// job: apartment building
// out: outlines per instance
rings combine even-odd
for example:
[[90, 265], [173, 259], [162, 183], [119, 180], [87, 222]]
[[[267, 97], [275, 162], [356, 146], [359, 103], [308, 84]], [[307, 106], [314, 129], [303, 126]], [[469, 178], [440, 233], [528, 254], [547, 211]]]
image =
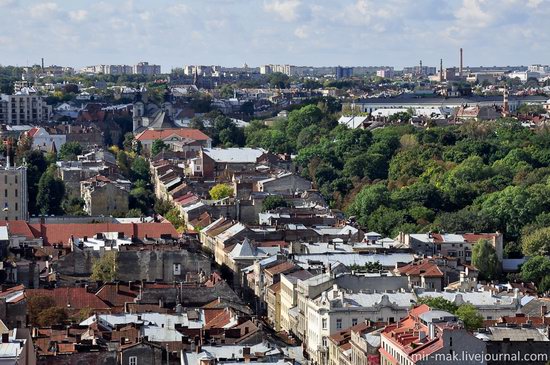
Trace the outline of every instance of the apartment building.
[[27, 193], [27, 171], [26, 167], [0, 166], [0, 220], [26, 220], [28, 215], [28, 209], [27, 204], [28, 200]]
[[16, 125], [31, 124], [35, 124], [48, 121], [52, 115], [52, 106], [47, 104], [45, 100], [32, 91], [32, 89], [25, 88], [14, 95], [0, 95], [0, 124]]

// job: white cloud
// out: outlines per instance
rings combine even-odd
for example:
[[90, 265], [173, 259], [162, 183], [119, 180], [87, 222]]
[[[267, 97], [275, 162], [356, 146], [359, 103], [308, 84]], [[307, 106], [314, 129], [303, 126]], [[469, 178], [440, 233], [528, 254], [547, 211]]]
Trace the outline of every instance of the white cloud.
[[187, 5], [183, 4], [177, 4], [168, 8], [168, 10], [169, 12], [174, 14], [175, 15], [183, 15], [188, 13], [189, 12], [189, 8]]
[[463, 22], [464, 26], [473, 27], [486, 27], [492, 22], [494, 13], [491, 11], [485, 11], [482, 7], [488, 2], [485, 0], [463, 0], [462, 5], [455, 13], [455, 17], [458, 21]]
[[81, 10], [69, 11], [69, 16], [71, 20], [78, 22], [84, 21], [87, 17], [88, 16], [88, 12], [86, 10], [80, 9]]
[[264, 3], [264, 10], [268, 12], [276, 14], [279, 18], [285, 21], [290, 22], [297, 20], [298, 16], [298, 9], [301, 4], [301, 0], [271, 0]]
[[15, 4], [15, 0], [0, 0], [0, 7], [6, 6], [10, 5]]
[[31, 7], [30, 12], [31, 17], [36, 18], [45, 18], [50, 16], [58, 10], [59, 8], [58, 4], [53, 2], [47, 2], [45, 3], [41, 3]]
[[299, 38], [301, 39], [305, 39], [309, 37], [309, 31], [308, 27], [304, 26], [299, 26], [301, 27], [296, 28], [294, 32], [294, 35]]

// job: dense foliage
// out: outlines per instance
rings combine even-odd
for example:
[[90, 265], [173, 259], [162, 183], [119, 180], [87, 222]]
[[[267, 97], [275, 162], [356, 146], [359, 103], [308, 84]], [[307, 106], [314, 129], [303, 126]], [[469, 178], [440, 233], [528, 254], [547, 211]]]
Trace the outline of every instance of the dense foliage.
[[297, 154], [295, 161], [304, 176], [310, 179], [335, 208], [344, 209], [366, 229], [393, 236], [399, 232], [454, 231], [499, 231], [504, 233], [506, 240], [517, 242], [505, 251], [516, 256], [523, 228], [529, 230], [550, 226], [550, 216], [547, 212], [550, 207], [550, 135], [547, 129], [534, 131], [523, 127], [514, 119], [503, 119], [493, 122], [471, 122], [460, 126], [436, 127], [421, 129], [408, 125], [392, 126], [371, 131], [357, 129], [353, 131], [335, 123], [337, 116], [327, 103], [303, 107], [290, 113], [288, 119], [278, 121], [269, 127], [258, 121], [253, 121], [245, 130], [248, 145], [262, 147], [274, 152], [288, 152]]

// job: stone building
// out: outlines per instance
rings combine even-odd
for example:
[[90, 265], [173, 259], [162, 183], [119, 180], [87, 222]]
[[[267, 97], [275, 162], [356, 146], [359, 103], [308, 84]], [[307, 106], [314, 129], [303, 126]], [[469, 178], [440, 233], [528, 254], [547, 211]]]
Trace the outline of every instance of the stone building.
[[25, 166], [17, 167], [10, 166], [9, 162], [7, 162], [7, 166], [0, 166], [0, 220], [26, 220], [28, 215], [28, 209], [27, 205], [28, 201], [27, 192], [27, 170]]
[[81, 182], [81, 196], [84, 201], [84, 209], [90, 216], [101, 215], [114, 215], [128, 212], [129, 200], [130, 181], [113, 181], [103, 175], [99, 175]]

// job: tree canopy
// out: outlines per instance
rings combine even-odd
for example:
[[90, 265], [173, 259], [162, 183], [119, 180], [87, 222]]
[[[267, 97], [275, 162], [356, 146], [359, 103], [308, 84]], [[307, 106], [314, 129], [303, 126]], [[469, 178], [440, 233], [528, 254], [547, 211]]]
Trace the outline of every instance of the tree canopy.
[[219, 200], [233, 195], [233, 188], [230, 186], [226, 184], [221, 183], [214, 186], [209, 190], [209, 194], [211, 198], [215, 200]]
[[481, 278], [489, 280], [496, 279], [499, 272], [499, 265], [500, 265], [495, 249], [491, 243], [488, 240], [482, 239], [473, 245], [472, 254], [472, 263], [479, 271]]

